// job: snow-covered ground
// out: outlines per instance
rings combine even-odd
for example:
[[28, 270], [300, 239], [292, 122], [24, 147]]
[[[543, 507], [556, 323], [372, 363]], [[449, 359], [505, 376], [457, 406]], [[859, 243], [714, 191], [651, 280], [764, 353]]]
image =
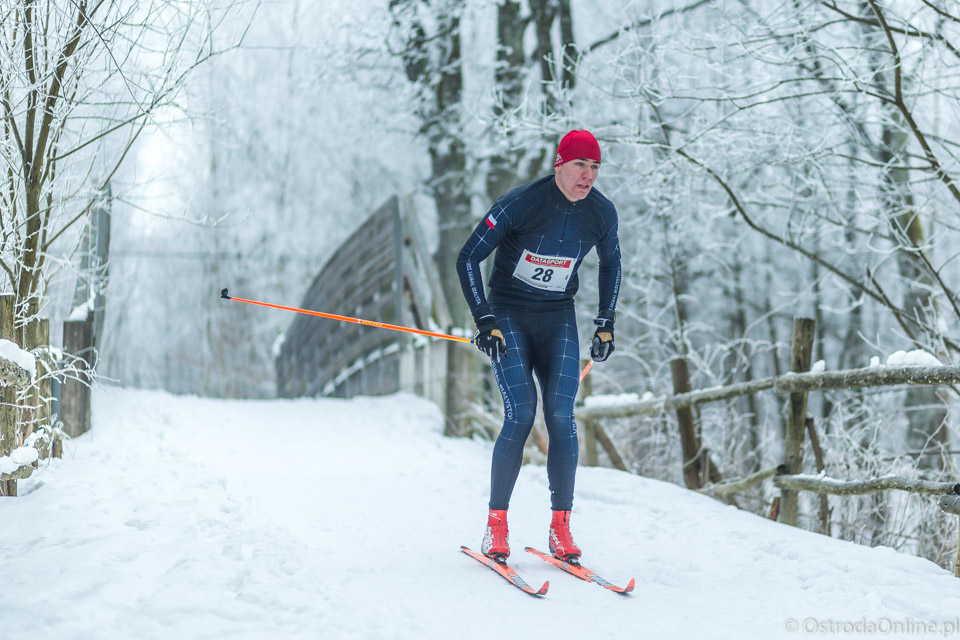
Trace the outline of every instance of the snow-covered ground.
[[408, 395], [350, 400], [219, 401], [107, 388], [94, 393], [94, 430], [65, 446], [65, 456], [19, 484], [21, 497], [0, 500], [0, 581], [6, 596], [0, 611], [0, 636], [36, 639], [261, 638], [346, 639], [496, 638], [551, 639], [582, 637], [753, 639], [813, 637], [960, 637], [960, 580], [927, 561], [882, 548], [869, 549], [779, 525], [670, 485], [610, 470], [581, 468], [572, 527], [587, 564], [616, 584], [637, 578], [635, 594], [623, 597], [567, 575], [522, 551], [524, 545], [545, 546], [549, 509], [545, 470], [537, 465], [523, 468], [511, 508], [512, 561], [531, 584], [550, 579], [550, 591], [543, 600], [527, 596], [458, 550], [460, 544], [478, 547], [485, 521], [490, 444], [443, 438], [437, 408]]

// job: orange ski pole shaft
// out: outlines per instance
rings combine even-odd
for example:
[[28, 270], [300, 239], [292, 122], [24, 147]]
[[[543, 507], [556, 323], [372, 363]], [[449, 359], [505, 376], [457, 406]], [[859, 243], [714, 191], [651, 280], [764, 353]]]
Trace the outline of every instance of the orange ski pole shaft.
[[591, 358], [587, 363], [583, 369], [579, 377], [579, 382], [583, 383], [582, 382], [585, 377], [592, 367], [594, 362]]
[[473, 341], [469, 338], [384, 323], [367, 320], [346, 316], [315, 311], [240, 298], [229, 296], [228, 289], [224, 288], [221, 292], [221, 298], [229, 300], [299, 313], [368, 326], [404, 332], [471, 344]]

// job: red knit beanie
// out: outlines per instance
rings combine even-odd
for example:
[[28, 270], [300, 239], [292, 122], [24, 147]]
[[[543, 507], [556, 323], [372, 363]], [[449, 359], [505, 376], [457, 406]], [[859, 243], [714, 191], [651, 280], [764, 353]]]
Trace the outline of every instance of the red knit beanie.
[[563, 137], [559, 144], [555, 160], [555, 167], [570, 161], [583, 158], [601, 163], [600, 147], [595, 137], [588, 130], [572, 130]]

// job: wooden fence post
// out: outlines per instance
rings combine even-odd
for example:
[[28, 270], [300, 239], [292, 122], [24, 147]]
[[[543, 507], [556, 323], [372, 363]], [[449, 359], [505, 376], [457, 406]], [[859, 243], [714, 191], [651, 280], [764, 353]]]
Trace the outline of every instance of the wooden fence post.
[[[789, 412], [785, 442], [784, 462], [787, 474], [797, 474], [802, 473], [804, 433], [806, 422], [807, 392], [790, 393]], [[795, 318], [791, 355], [791, 370], [795, 372], [806, 372], [810, 369], [814, 337], [815, 321], [810, 318]], [[783, 490], [780, 510], [781, 522], [796, 526], [798, 518], [798, 493], [792, 490]]]
[[[16, 405], [16, 389], [10, 385], [0, 387], [0, 456], [5, 455], [18, 446], [18, 413]], [[16, 342], [14, 329], [15, 317], [15, 297], [11, 294], [0, 296], [0, 338]], [[16, 479], [8, 481], [0, 481], [0, 495], [7, 496], [17, 496]]]
[[609, 458], [613, 467], [623, 471], [629, 471], [628, 467], [617, 449], [615, 444], [600, 424], [595, 423], [595, 431], [598, 443], [603, 447]]
[[4, 295], [0, 295], [0, 338], [16, 342], [15, 338], [14, 327], [15, 300], [13, 294], [8, 294]]
[[[52, 412], [53, 393], [52, 388], [52, 378], [48, 375], [56, 368], [50, 352], [50, 319], [41, 319], [39, 329], [40, 345], [43, 349], [38, 360], [38, 376], [43, 378], [38, 382], [39, 398], [39, 408], [37, 417], [38, 423], [42, 426], [53, 427]], [[45, 457], [50, 457], [53, 452], [53, 444], [54, 434], [50, 433], [51, 440], [47, 448]]]
[[41, 348], [38, 358], [38, 367], [37, 374], [40, 379], [37, 384], [37, 403], [36, 424], [41, 427], [47, 427], [50, 440], [44, 444], [40, 457], [61, 457], [59, 437], [52, 431], [53, 423], [53, 379], [50, 375], [57, 367], [50, 350], [50, 319], [39, 319], [36, 331], [37, 346]]
[[[808, 435], [811, 441], [811, 445], [814, 455], [816, 464], [817, 472], [821, 473], [825, 471], [825, 466], [823, 453], [815, 426], [815, 422], [812, 417], [808, 417], [805, 422]], [[827, 494], [820, 494], [820, 512], [821, 532], [828, 537], [831, 536], [830, 513], [828, 498]]]
[[[676, 409], [682, 453], [682, 465], [684, 480], [687, 488], [695, 490], [700, 488], [699, 458], [700, 454], [700, 439], [696, 431], [692, 408], [687, 406]], [[686, 393], [691, 391], [688, 365], [685, 358], [679, 357], [670, 361], [670, 365], [674, 394]]]
[[[939, 503], [940, 508], [945, 512], [960, 516], [960, 496], [955, 493], [941, 496]], [[956, 577], [960, 578], [960, 526], [958, 526], [958, 540], [954, 563], [954, 572]]]
[[[41, 379], [29, 389], [25, 406], [20, 411], [21, 432], [20, 436], [21, 440], [35, 431], [39, 427], [50, 423], [50, 412], [49, 401], [51, 393], [49, 378]], [[24, 329], [25, 343], [24, 348], [31, 351], [49, 346], [49, 319], [34, 318]], [[42, 355], [37, 360], [37, 375], [38, 379], [44, 375], [49, 367], [48, 358]], [[44, 457], [49, 457], [49, 448], [40, 453]]]
[[91, 409], [90, 398], [90, 371], [93, 367], [93, 322], [89, 315], [87, 320], [65, 321], [63, 329], [63, 349], [65, 353], [76, 357], [75, 365], [78, 370], [75, 375], [79, 380], [68, 377], [63, 382], [61, 394], [60, 410], [65, 432], [73, 438], [89, 430]]

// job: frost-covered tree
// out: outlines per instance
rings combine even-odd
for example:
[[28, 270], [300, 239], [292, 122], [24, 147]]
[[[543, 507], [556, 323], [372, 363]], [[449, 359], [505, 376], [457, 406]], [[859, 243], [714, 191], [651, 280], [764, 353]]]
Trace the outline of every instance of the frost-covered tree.
[[461, 299], [459, 283], [454, 270], [446, 267], [455, 263], [457, 254], [472, 225], [467, 145], [463, 122], [464, 106], [464, 62], [461, 31], [464, 3], [446, 0], [435, 4], [419, 0], [392, 0], [389, 7], [394, 21], [391, 33], [393, 49], [401, 59], [406, 76], [415, 89], [410, 107], [420, 122], [419, 134], [426, 140], [431, 168], [427, 189], [435, 201], [439, 238], [435, 259], [440, 270], [443, 290], [457, 320], [463, 317], [466, 308]]
[[[209, 40], [229, 12], [241, 6], [241, 1], [188, 0], [175, 3], [93, 0], [11, 0], [0, 4], [0, 155], [4, 171], [0, 191], [0, 291], [12, 300], [12, 317], [3, 317], [4, 336], [29, 349], [42, 349], [47, 381], [54, 363], [46, 350], [51, 340], [34, 320], [51, 312], [47, 307], [57, 273], [72, 275], [84, 261], [78, 258], [95, 205], [110, 210], [109, 200], [127, 195], [123, 189], [110, 188], [142, 132], [164, 124], [174, 113], [185, 80], [206, 61], [222, 52]], [[35, 387], [17, 399], [5, 388], [0, 413], [4, 435], [0, 453], [10, 450], [33, 428], [49, 393]], [[62, 316], [53, 318], [56, 331]], [[15, 405], [29, 404], [22, 412]], [[65, 283], [72, 293], [74, 282]]]
[[[278, 341], [294, 318], [290, 314], [223, 302], [217, 297], [224, 286], [234, 295], [296, 306], [338, 245], [389, 196], [409, 189], [427, 162], [413, 141], [414, 117], [397, 109], [399, 88], [405, 86], [400, 65], [385, 52], [384, 40], [390, 15], [357, 5], [335, 5], [292, 0], [261, 5], [240, 46], [219, 58], [186, 84], [180, 103], [193, 115], [142, 144], [143, 157], [155, 159], [157, 178], [127, 199], [137, 208], [128, 225], [114, 225], [112, 279], [126, 302], [124, 315], [108, 313], [116, 340], [104, 359], [106, 374], [128, 384], [225, 397], [270, 397], [276, 393], [274, 361]], [[164, 289], [165, 305], [151, 308], [157, 282], [177, 284]], [[163, 337], [139, 344], [141, 334]]]
[[175, 104], [186, 77], [205, 61], [221, 52], [211, 46], [208, 36], [236, 2], [188, 1], [174, 4], [127, 1], [59, 1], [11, 0], [0, 7], [0, 149], [4, 162], [4, 188], [0, 190], [0, 268], [5, 276], [4, 288], [16, 297], [18, 325], [36, 313], [43, 302], [51, 267], [70, 257], [71, 242], [58, 255], [51, 252], [59, 241], [74, 236], [144, 130], [164, 119], [164, 110]]

